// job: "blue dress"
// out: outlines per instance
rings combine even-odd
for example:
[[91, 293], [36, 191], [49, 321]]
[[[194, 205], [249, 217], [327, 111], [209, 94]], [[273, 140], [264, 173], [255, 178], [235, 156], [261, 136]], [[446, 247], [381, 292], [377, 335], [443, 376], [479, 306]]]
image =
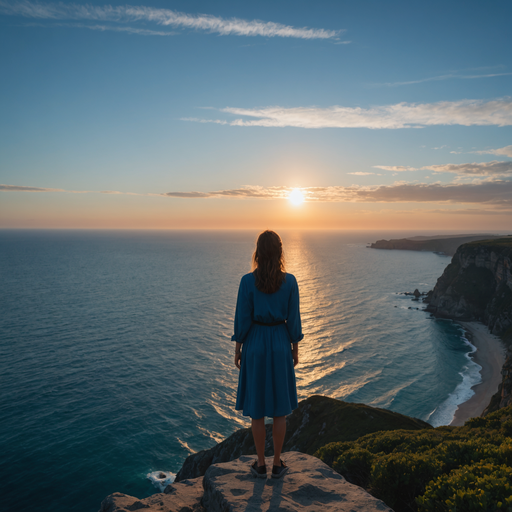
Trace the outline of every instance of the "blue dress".
[[[291, 343], [296, 343], [303, 339], [299, 307], [299, 292], [296, 278], [290, 273], [285, 274], [285, 279], [278, 291], [271, 294], [263, 293], [256, 288], [254, 275], [250, 273], [242, 277], [238, 293], [235, 317], [234, 333], [232, 340], [243, 344], [236, 405], [236, 410], [242, 410], [244, 415], [255, 419], [288, 415], [298, 406], [295, 375], [291, 350]], [[276, 326], [258, 325], [252, 321], [271, 323], [286, 320], [286, 322]]]

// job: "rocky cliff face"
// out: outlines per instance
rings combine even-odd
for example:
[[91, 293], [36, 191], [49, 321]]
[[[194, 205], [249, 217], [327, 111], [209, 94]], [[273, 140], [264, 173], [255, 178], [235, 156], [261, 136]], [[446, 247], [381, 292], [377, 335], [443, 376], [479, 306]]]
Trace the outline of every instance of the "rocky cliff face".
[[[363, 435], [383, 430], [394, 430], [398, 429], [417, 430], [433, 427], [420, 420], [382, 409], [375, 408], [362, 404], [353, 404], [323, 396], [315, 395], [300, 402], [298, 407], [287, 419], [287, 431], [283, 451], [297, 451], [311, 455], [327, 443], [341, 441], [352, 441]], [[185, 461], [176, 478], [176, 482], [203, 476], [210, 465], [231, 461], [243, 455], [256, 454], [251, 429], [240, 429], [212, 448], [190, 455]], [[267, 455], [274, 454], [271, 435], [271, 425], [268, 424], [265, 450]]]
[[512, 237], [468, 243], [458, 248], [451, 262], [437, 282], [435, 287], [424, 300], [428, 303], [427, 310], [437, 316], [455, 319], [480, 321], [487, 325], [492, 333], [501, 336], [507, 346], [508, 356], [503, 369], [503, 380], [499, 390], [484, 414], [512, 404]]
[[425, 300], [428, 304], [427, 310], [438, 316], [457, 319], [481, 321], [487, 325], [494, 334], [502, 335], [512, 328], [512, 236], [496, 240], [475, 242], [462, 245], [456, 252], [451, 262], [438, 280], [434, 290], [430, 292]]

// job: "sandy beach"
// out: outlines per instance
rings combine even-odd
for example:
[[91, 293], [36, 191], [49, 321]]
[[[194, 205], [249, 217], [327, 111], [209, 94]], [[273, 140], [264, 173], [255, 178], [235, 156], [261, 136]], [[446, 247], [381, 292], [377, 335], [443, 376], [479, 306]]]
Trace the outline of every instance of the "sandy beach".
[[502, 379], [501, 372], [502, 367], [505, 361], [505, 349], [500, 339], [496, 336], [490, 333], [487, 326], [479, 322], [458, 322], [469, 334], [469, 341], [478, 349], [471, 356], [476, 363], [482, 367], [481, 372], [482, 382], [472, 387], [472, 389], [475, 393], [469, 400], [458, 406], [453, 420], [449, 425], [458, 426], [463, 425], [465, 421], [470, 418], [480, 416], [489, 403], [492, 397], [497, 391], [500, 383]]

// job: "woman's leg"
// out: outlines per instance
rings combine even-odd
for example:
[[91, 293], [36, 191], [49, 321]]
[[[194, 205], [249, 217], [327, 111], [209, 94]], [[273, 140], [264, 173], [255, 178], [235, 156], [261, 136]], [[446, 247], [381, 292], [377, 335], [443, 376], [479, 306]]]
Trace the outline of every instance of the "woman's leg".
[[280, 460], [281, 454], [282, 449], [286, 432], [286, 416], [281, 416], [279, 417], [273, 417], [273, 432], [274, 454], [274, 460], [273, 464], [277, 466], [281, 466]]
[[266, 432], [264, 420], [264, 417], [257, 419], [252, 418], [252, 430], [253, 436], [258, 458], [258, 466], [263, 466], [265, 463], [265, 444]]

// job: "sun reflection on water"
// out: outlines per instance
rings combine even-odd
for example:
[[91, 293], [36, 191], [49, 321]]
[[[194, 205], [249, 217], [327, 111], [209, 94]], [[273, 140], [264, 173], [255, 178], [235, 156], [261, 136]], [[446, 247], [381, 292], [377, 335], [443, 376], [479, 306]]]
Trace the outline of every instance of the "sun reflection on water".
[[311, 243], [306, 243], [303, 233], [296, 232], [287, 234], [285, 243], [287, 267], [290, 272], [295, 275], [299, 284], [301, 303], [301, 315], [305, 339], [300, 345], [300, 363], [296, 370], [299, 399], [306, 398], [315, 393], [320, 393], [338, 397], [345, 394], [342, 390], [343, 386], [339, 378], [333, 380], [339, 383], [331, 389], [326, 388], [325, 383], [319, 383], [330, 376], [342, 370], [347, 363], [343, 354], [356, 340], [341, 340], [335, 337], [336, 328], [344, 321], [343, 317], [335, 303], [323, 278], [325, 274], [321, 266], [321, 259], [311, 253]]

